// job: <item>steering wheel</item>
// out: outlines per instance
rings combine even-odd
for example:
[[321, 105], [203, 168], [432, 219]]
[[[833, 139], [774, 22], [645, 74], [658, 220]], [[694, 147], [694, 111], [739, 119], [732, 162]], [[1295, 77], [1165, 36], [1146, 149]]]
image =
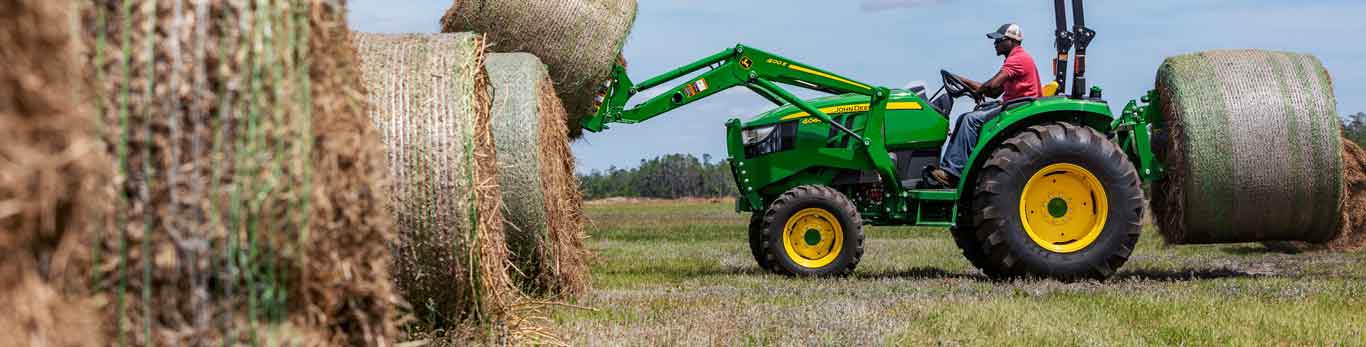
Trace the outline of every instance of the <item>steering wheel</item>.
[[966, 95], [970, 96], [976, 103], [980, 104], [985, 100], [984, 96], [971, 88], [963, 81], [953, 74], [945, 70], [941, 70], [941, 74], [944, 87], [949, 96], [953, 98], [957, 98]]

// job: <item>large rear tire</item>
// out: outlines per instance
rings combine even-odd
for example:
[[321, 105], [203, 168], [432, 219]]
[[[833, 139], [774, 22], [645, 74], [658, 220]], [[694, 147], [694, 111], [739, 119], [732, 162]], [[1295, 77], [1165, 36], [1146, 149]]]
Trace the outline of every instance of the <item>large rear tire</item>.
[[976, 228], [968, 223], [961, 223], [950, 228], [951, 235], [962, 254], [974, 267], [982, 270], [984, 274], [990, 277], [996, 277], [997, 273], [996, 269], [989, 267], [989, 263], [986, 254], [983, 250], [982, 243], [976, 236]]
[[977, 239], [985, 256], [983, 271], [994, 277], [1047, 277], [1063, 280], [1104, 279], [1114, 274], [1129, 258], [1140, 235], [1144, 202], [1138, 175], [1122, 150], [1094, 129], [1063, 122], [1030, 126], [998, 146], [982, 168], [973, 202]]
[[862, 220], [855, 207], [842, 193], [825, 186], [799, 186], [784, 193], [770, 204], [761, 221], [760, 247], [766, 260], [760, 262], [761, 267], [767, 262], [769, 270], [784, 275], [810, 277], [835, 277], [846, 276], [852, 273], [862, 257], [864, 236], [862, 229]]

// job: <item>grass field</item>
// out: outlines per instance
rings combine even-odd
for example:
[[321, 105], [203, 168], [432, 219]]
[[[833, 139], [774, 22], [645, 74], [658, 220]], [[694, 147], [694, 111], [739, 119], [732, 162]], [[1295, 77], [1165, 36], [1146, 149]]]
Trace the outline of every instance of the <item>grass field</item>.
[[576, 304], [592, 309], [564, 307], [553, 314], [559, 330], [573, 345], [846, 345], [1083, 346], [1366, 346], [1366, 254], [1283, 254], [1269, 251], [1257, 244], [1166, 247], [1155, 231], [1145, 231], [1138, 250], [1118, 275], [1106, 282], [1068, 283], [1045, 280], [996, 282], [986, 279], [963, 258], [945, 230], [935, 228], [867, 227], [867, 251], [854, 276], [844, 279], [794, 279], [760, 272], [750, 255], [745, 238], [747, 216], [733, 212], [733, 203], [700, 201], [652, 202], [588, 203], [590, 245], [598, 257], [592, 265], [594, 289]]

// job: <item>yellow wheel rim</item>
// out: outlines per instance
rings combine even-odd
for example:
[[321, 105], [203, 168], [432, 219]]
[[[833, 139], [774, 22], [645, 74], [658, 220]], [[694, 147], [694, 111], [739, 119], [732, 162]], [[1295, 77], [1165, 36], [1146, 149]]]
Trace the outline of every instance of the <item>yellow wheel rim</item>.
[[1042, 248], [1059, 253], [1072, 253], [1086, 248], [1096, 240], [1104, 227], [1108, 213], [1108, 199], [1102, 186], [1096, 176], [1086, 169], [1074, 164], [1061, 163], [1050, 165], [1035, 173], [1025, 185], [1020, 202], [1020, 217], [1027, 235]]
[[784, 227], [783, 242], [787, 257], [797, 264], [809, 268], [820, 268], [830, 264], [839, 256], [843, 242], [842, 226], [832, 213], [820, 208], [808, 208], [797, 212], [788, 219]]

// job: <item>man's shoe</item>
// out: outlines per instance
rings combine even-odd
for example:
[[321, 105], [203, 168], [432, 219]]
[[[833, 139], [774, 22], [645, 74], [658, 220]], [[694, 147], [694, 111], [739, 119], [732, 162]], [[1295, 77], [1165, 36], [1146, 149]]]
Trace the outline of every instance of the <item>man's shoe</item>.
[[956, 187], [958, 178], [950, 174], [946, 171], [940, 168], [937, 168], [931, 171], [931, 176], [934, 180], [943, 185], [947, 187]]

